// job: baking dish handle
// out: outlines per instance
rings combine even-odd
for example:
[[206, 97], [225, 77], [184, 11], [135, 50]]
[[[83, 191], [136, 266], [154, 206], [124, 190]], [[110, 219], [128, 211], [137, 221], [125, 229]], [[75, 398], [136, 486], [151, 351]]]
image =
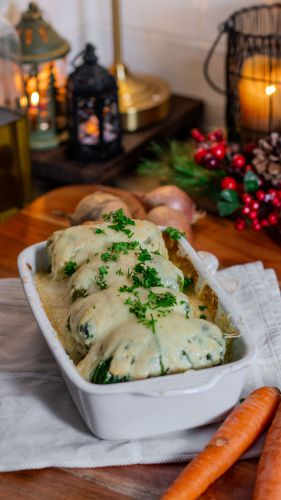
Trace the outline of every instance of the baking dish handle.
[[159, 387], [159, 381], [158, 384], [158, 390], [149, 390], [145, 392], [141, 391], [141, 395], [154, 398], [165, 397], [178, 396], [195, 393], [203, 392], [208, 390], [214, 387], [218, 382], [222, 376], [222, 372], [219, 372], [210, 377], [209, 374], [204, 373], [204, 375], [200, 374], [202, 376], [195, 377], [183, 384], [182, 383], [180, 388], [178, 381], [175, 387], [167, 388], [167, 387], [162, 390]]

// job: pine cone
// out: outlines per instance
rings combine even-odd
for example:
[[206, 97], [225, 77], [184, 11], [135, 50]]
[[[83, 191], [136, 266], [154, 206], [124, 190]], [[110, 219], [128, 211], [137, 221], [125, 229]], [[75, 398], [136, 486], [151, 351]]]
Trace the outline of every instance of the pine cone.
[[273, 185], [278, 187], [281, 186], [281, 137], [278, 133], [274, 132], [264, 139], [259, 140], [258, 144], [258, 148], [253, 150], [254, 155], [253, 164], [258, 174]]

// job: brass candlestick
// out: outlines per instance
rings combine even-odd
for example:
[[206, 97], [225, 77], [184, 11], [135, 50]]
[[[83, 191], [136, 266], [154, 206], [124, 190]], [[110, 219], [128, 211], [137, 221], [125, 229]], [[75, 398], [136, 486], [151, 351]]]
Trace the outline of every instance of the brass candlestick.
[[151, 75], [141, 74], [132, 74], [123, 62], [121, 43], [121, 33], [119, 0], [112, 0], [113, 37], [114, 47], [114, 62], [110, 69], [117, 79], [119, 91], [119, 107], [121, 115], [121, 124], [123, 130], [132, 132], [153, 124], [162, 120], [166, 117], [169, 111], [170, 97], [171, 93], [168, 84], [160, 78]]

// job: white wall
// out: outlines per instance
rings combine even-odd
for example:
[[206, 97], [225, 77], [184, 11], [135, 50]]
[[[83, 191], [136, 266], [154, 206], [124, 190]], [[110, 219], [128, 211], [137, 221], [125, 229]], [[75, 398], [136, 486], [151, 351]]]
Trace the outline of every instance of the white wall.
[[[124, 60], [131, 70], [153, 73], [164, 77], [170, 84], [173, 90], [179, 93], [203, 98], [207, 104], [206, 125], [210, 127], [223, 123], [224, 98], [210, 89], [204, 79], [202, 69], [204, 58], [217, 32], [217, 26], [234, 11], [252, 4], [265, 3], [265, 0], [120, 0], [122, 8]], [[59, 32], [70, 41], [72, 48], [71, 56], [81, 49], [86, 40], [96, 44], [100, 62], [104, 65], [109, 65], [112, 61], [111, 16], [111, 0], [38, 0], [39, 5], [43, 8], [49, 19]], [[224, 65], [224, 44], [222, 41], [213, 60], [212, 73], [218, 84], [223, 85]], [[27, 0], [0, 0], [8, 4], [6, 12], [11, 21], [16, 22], [20, 11], [27, 7]]]

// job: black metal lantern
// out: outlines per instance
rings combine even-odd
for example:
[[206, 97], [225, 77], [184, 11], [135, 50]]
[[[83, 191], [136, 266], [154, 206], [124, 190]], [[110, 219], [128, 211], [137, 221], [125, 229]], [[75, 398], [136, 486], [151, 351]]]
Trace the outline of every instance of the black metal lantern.
[[[205, 75], [207, 80], [214, 89], [227, 95], [226, 120], [229, 138], [235, 140], [240, 139], [243, 143], [254, 142], [258, 139], [265, 136], [274, 131], [281, 133], [281, 34], [280, 30], [281, 22], [281, 3], [265, 5], [256, 5], [236, 12], [225, 22], [221, 25], [219, 33], [205, 61]], [[209, 77], [209, 64], [213, 53], [223, 33], [228, 34], [226, 64], [226, 91], [221, 90]]]
[[[114, 77], [104, 68], [97, 63], [97, 59], [94, 48], [91, 44], [87, 44], [85, 48], [81, 53], [77, 55], [73, 62], [75, 69], [69, 76], [67, 87], [69, 115], [69, 144], [68, 151], [76, 158], [82, 160], [96, 161], [105, 160], [122, 152], [120, 118], [118, 106], [118, 102], [117, 85]], [[75, 65], [76, 61], [82, 57], [82, 64], [78, 66]]]

